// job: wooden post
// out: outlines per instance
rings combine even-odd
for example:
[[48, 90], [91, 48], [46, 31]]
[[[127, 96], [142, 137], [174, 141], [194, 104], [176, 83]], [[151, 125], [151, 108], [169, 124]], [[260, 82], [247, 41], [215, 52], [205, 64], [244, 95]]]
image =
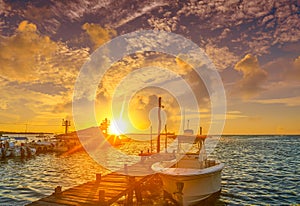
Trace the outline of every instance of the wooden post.
[[62, 187], [61, 186], [57, 186], [54, 190], [54, 195], [57, 196], [61, 195], [62, 193]]
[[105, 190], [99, 190], [99, 201], [100, 205], [105, 205]]
[[135, 196], [136, 194], [137, 203], [142, 203], [142, 201], [141, 188], [140, 184], [139, 184], [135, 186]]
[[101, 179], [101, 173], [99, 174], [98, 172], [96, 175], [96, 183], [100, 183]]
[[140, 154], [141, 158], [141, 162], [144, 163], [145, 159], [145, 156], [143, 154], [143, 150], [141, 150]]
[[129, 189], [127, 198], [126, 203], [126, 205], [130, 206], [133, 205], [133, 193], [135, 181], [135, 177], [131, 176], [128, 176], [128, 185]]
[[176, 182], [177, 191], [174, 193], [174, 196], [179, 205], [182, 206], [184, 204], [183, 199], [183, 193], [184, 183], [182, 182]]
[[127, 176], [128, 172], [128, 165], [126, 164], [124, 164], [124, 172]]

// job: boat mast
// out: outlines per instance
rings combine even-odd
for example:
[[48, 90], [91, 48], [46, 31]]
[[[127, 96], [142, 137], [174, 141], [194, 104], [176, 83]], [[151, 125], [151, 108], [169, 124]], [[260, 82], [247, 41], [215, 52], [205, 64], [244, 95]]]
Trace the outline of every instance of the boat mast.
[[161, 123], [161, 106], [162, 108], [161, 101], [161, 97], [159, 97], [158, 102], [158, 131], [157, 146], [157, 153], [160, 153], [160, 139]]

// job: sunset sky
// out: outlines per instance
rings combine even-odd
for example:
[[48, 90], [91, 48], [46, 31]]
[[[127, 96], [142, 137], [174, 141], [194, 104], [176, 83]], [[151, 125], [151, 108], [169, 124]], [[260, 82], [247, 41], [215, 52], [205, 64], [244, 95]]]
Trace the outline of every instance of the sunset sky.
[[[224, 134], [300, 134], [300, 2], [296, 0], [230, 0], [184, 1], [160, 0], [151, 1], [127, 0], [84, 0], [64, 1], [16, 0], [10, 1], [0, 0], [0, 131], [11, 131], [52, 132], [60, 133], [64, 131], [61, 125], [63, 118], [71, 121], [73, 131], [72, 98], [75, 82], [81, 68], [95, 50], [106, 42], [120, 35], [143, 29], [162, 30], [179, 34], [192, 41], [202, 48], [215, 65], [223, 81], [227, 102], [227, 115]], [[97, 94], [98, 99], [106, 97], [120, 79], [118, 74], [125, 74], [132, 67], [157, 65], [163, 67], [167, 65], [191, 79], [188, 66], [180, 64], [180, 60], [163, 55], [153, 55], [147, 60], [144, 55], [128, 56], [113, 66], [99, 87]], [[155, 104], [158, 94], [154, 97], [150, 90], [144, 90], [137, 94], [130, 104], [137, 109], [130, 112], [138, 118], [146, 117], [141, 112]], [[176, 101], [166, 95], [165, 102], [168, 106], [167, 114], [178, 113]], [[99, 111], [99, 121], [110, 114], [104, 114]], [[171, 115], [169, 124], [177, 121]], [[202, 109], [203, 113], [207, 112], [203, 102]], [[208, 123], [203, 123], [205, 129]], [[202, 89], [200, 85], [196, 89]], [[208, 101], [203, 97], [202, 101]]]

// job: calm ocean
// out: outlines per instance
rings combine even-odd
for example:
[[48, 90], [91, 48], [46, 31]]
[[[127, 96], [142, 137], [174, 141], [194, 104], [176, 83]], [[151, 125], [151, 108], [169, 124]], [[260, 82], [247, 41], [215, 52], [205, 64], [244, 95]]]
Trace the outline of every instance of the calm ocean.
[[[225, 136], [221, 138], [215, 150], [214, 155], [221, 161], [225, 163], [225, 167], [222, 174], [222, 191], [219, 199], [217, 200], [216, 205], [293, 205], [300, 204], [300, 136]], [[57, 185], [61, 185], [64, 189], [95, 179], [95, 173], [108, 172], [95, 162], [86, 154], [82, 152], [67, 156], [58, 156], [54, 154], [42, 154], [26, 160], [17, 159], [9, 158], [11, 159], [0, 160], [0, 205], [22, 205], [29, 203], [52, 193], [54, 189]], [[136, 154], [140, 149], [138, 146], [128, 147], [127, 143], [120, 148], [122, 149], [135, 148]]]

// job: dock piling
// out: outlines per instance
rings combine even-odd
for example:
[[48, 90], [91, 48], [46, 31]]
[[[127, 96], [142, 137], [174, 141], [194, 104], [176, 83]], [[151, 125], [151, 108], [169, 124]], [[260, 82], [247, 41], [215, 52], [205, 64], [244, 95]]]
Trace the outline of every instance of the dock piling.
[[142, 196], [141, 191], [141, 187], [139, 184], [135, 186], [135, 196], [136, 194], [137, 203], [142, 203]]
[[99, 183], [101, 180], [101, 175], [102, 177], [101, 173], [99, 174], [98, 172], [96, 175], [96, 183]]
[[135, 183], [135, 177], [133, 176], [128, 176], [128, 184], [130, 189], [128, 191], [126, 203], [126, 205], [131, 206], [129, 205], [133, 205], [133, 186]]
[[105, 205], [105, 190], [99, 190], [99, 205]]
[[128, 165], [126, 164], [124, 164], [124, 172], [127, 176], [128, 172]]
[[57, 196], [61, 195], [62, 193], [62, 186], [57, 186], [54, 190], [54, 195]]

